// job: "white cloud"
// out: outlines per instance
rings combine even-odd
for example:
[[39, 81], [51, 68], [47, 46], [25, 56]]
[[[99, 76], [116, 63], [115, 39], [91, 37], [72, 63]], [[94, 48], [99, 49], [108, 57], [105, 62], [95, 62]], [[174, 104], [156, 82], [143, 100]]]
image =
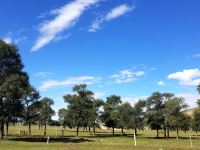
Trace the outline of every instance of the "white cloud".
[[161, 86], [165, 86], [167, 84], [163, 81], [159, 81], [157, 84]]
[[198, 69], [188, 69], [184, 70], [180, 72], [173, 73], [169, 75], [168, 74], [168, 79], [174, 79], [179, 80], [180, 85], [187, 85], [185, 86], [198, 85], [200, 82], [200, 70]]
[[181, 97], [185, 98], [185, 102], [189, 105], [190, 108], [192, 108], [197, 106], [196, 102], [199, 98], [200, 100], [200, 95], [193, 93], [180, 93], [176, 94], [177, 97]]
[[131, 104], [131, 106], [133, 106], [140, 100], [146, 100], [148, 96], [141, 96], [137, 97], [133, 96], [130, 96], [126, 97], [122, 97], [122, 101], [125, 102], [127, 102]]
[[104, 95], [105, 97], [105, 94], [101, 92], [95, 92], [94, 95], [95, 99], [98, 99], [103, 97]]
[[88, 31], [89, 32], [95, 32], [99, 29], [101, 29], [101, 25], [105, 22], [107, 22], [122, 16], [132, 11], [135, 7], [136, 6], [128, 6], [127, 4], [123, 4], [114, 8], [104, 16], [98, 16], [94, 22], [93, 22]]
[[45, 77], [43, 78], [50, 76], [54, 74], [50, 72], [39, 72], [33, 75], [36, 77]]
[[136, 71], [136, 72], [129, 70], [124, 70], [122, 71], [121, 71], [117, 74], [115, 74], [111, 76], [110, 77], [115, 79], [115, 83], [126, 83], [136, 80], [136, 78], [144, 75], [146, 73], [142, 71]]
[[41, 86], [38, 88], [41, 90], [46, 90], [50, 88], [61, 87], [71, 86], [79, 84], [85, 84], [90, 85], [100, 81], [100, 78], [99, 77], [85, 76], [82, 76], [78, 77], [72, 77], [62, 81], [52, 80], [48, 80], [43, 82]]
[[39, 37], [32, 48], [32, 51], [36, 51], [38, 50], [56, 38], [57, 35], [65, 30], [70, 28], [74, 26], [78, 20], [79, 18], [87, 8], [93, 5], [98, 3], [101, 0], [75, 0], [58, 9], [51, 11], [51, 14], [57, 15], [56, 16], [54, 19], [46, 21], [41, 25], [39, 29], [40, 35]]
[[7, 44], [11, 44], [13, 41], [11, 37], [7, 37], [3, 38], [3, 41], [7, 43]]

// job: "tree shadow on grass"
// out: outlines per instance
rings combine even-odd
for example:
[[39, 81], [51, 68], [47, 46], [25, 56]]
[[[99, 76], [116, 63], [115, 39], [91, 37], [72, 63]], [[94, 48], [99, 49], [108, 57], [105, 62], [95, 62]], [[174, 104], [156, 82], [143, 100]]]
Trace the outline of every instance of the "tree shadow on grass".
[[[50, 136], [49, 143], [59, 142], [68, 143], [79, 143], [90, 142], [88, 143], [92, 142], [92, 141], [85, 138], [77, 138], [61, 137], [56, 137], [58, 138], [53, 137], [52, 139]], [[7, 140], [13, 141], [28, 142], [42, 142], [40, 143], [45, 142], [43, 143], [47, 142], [47, 138], [41, 137], [42, 138], [37, 137], [39, 138], [31, 137], [28, 137], [24, 138], [11, 138]]]
[[[165, 140], [175, 139], [176, 141], [177, 137], [169, 137], [167, 138], [163, 137], [144, 137], [142, 138], [152, 139]], [[190, 139], [189, 136], [187, 137], [179, 137], [179, 140], [189, 140]], [[199, 137], [193, 136], [190, 138], [195, 139], [200, 139]]]

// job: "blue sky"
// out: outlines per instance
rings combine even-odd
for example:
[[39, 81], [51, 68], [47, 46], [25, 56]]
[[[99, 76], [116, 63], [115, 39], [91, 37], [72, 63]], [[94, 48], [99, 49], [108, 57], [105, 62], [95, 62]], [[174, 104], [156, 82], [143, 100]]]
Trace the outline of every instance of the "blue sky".
[[196, 90], [196, 86], [200, 81], [200, 27], [200, 12], [199, 8], [200, 4], [200, 0], [168, 0], [166, 1], [154, 0], [149, 1], [145, 0], [58, 0], [45, 1], [35, 0], [1, 0], [0, 19], [1, 17], [0, 37], [7, 42], [16, 44], [20, 51], [25, 66], [25, 70], [29, 73], [31, 84], [40, 90], [42, 96], [47, 96], [52, 98], [55, 102], [54, 107], [56, 110], [67, 105], [63, 102], [63, 95], [71, 92], [71, 89], [74, 84], [86, 83], [90, 84], [88, 88], [94, 91], [97, 97], [105, 99], [108, 96], [112, 94], [120, 95], [124, 101], [128, 101], [133, 104], [140, 98], [145, 98], [155, 91], [166, 92], [171, 92], [184, 97], [191, 107], [195, 105], [195, 100], [200, 98]]

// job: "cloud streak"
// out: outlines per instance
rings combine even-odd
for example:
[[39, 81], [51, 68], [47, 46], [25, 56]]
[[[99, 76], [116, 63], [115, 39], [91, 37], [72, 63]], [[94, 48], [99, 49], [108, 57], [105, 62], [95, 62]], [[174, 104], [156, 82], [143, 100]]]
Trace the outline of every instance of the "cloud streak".
[[39, 30], [40, 35], [36, 41], [32, 48], [32, 51], [36, 51], [40, 49], [47, 44], [56, 38], [57, 35], [65, 30], [70, 28], [74, 26], [78, 20], [79, 18], [84, 12], [87, 8], [93, 5], [98, 3], [101, 0], [75, 0], [58, 9], [54, 10], [50, 12], [51, 14], [55, 15], [55, 18], [54, 19], [45, 21], [39, 28], [38, 30]]
[[46, 90], [52, 88], [63, 87], [76, 85], [80, 84], [84, 84], [91, 85], [95, 83], [100, 81], [100, 78], [99, 77], [87, 76], [81, 76], [79, 77], [72, 77], [62, 81], [52, 80], [48, 80], [43, 82], [41, 86], [38, 88], [41, 90]]
[[95, 32], [100, 29], [101, 29], [101, 27], [104, 22], [108, 22], [112, 20], [122, 16], [132, 11], [135, 7], [136, 6], [130, 6], [126, 4], [121, 4], [123, 5], [120, 5], [114, 8], [108, 12], [105, 16], [101, 16], [97, 17], [95, 21], [92, 24], [88, 30], [88, 32]]
[[121, 72], [120, 70], [118, 74], [115, 74], [111, 76], [110, 77], [115, 79], [115, 83], [119, 83], [118, 84], [131, 82], [135, 80], [136, 80], [136, 78], [144, 75], [146, 73], [142, 71], [136, 71], [136, 72], [129, 70], [122, 70]]

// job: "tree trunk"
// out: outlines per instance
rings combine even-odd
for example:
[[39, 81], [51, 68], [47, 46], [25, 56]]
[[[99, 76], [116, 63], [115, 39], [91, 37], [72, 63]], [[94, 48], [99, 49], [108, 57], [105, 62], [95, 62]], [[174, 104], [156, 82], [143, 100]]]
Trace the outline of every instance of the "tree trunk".
[[196, 129], [196, 136], [198, 136], [198, 131]]
[[157, 129], [157, 138], [159, 138], [159, 129]]
[[79, 126], [77, 126], [76, 135], [78, 138], [79, 134]]
[[137, 136], [137, 128], [134, 128], [135, 135]]
[[122, 126], [121, 130], [121, 134], [124, 135], [124, 130]]
[[43, 126], [45, 127], [44, 132], [44, 136], [46, 136], [46, 124]]
[[4, 122], [1, 122], [0, 125], [0, 139], [2, 140], [4, 137]]
[[31, 136], [31, 123], [28, 124], [29, 128], [28, 126], [29, 130], [29, 136]]
[[166, 138], [166, 128], [164, 128], [163, 132], [164, 130], [164, 138]]
[[112, 134], [114, 137], [114, 127], [112, 127]]
[[167, 128], [167, 138], [169, 138], [170, 137], [169, 132], [169, 128]]
[[93, 124], [93, 135], [95, 135], [95, 121]]
[[5, 125], [6, 125], [6, 134], [4, 135], [8, 136], [9, 127], [9, 123], [7, 121]]
[[179, 138], [179, 129], [178, 128], [176, 129], [177, 135], [177, 141]]

